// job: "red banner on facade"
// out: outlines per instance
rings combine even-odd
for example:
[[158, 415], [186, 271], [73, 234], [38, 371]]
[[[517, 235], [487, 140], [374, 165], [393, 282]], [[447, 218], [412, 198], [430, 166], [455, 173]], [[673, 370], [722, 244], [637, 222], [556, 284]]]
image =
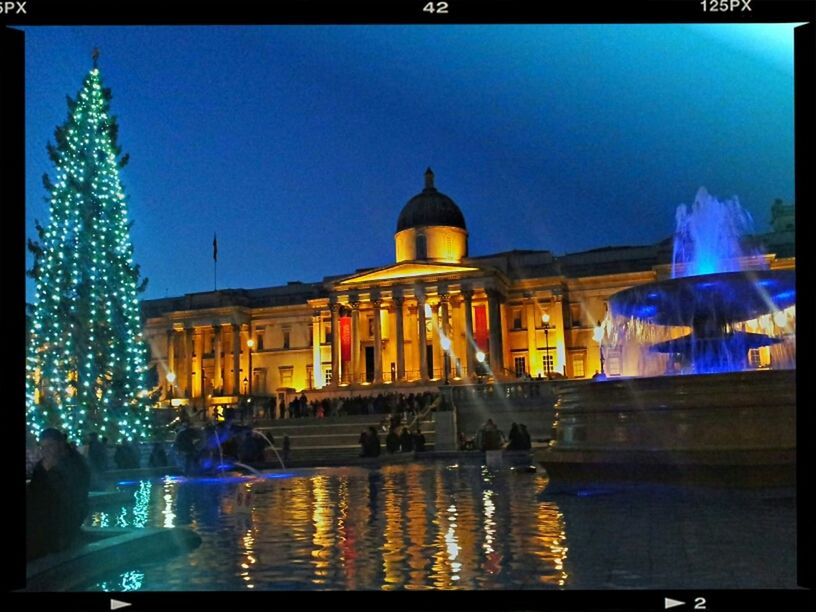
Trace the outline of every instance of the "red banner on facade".
[[343, 362], [347, 362], [351, 361], [351, 317], [347, 316], [339, 317], [341, 348], [341, 359]]
[[488, 340], [487, 317], [486, 307], [483, 305], [474, 306], [474, 339], [479, 350], [486, 353], [488, 352]]

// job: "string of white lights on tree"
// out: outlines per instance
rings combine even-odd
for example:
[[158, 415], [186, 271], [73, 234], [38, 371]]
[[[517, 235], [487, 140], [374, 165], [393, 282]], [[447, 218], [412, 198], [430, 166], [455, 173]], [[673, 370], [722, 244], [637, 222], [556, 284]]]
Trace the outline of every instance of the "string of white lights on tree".
[[36, 224], [39, 241], [28, 241], [36, 261], [30, 273], [36, 281], [35, 304], [30, 322], [26, 372], [27, 423], [30, 432], [36, 436], [46, 427], [58, 427], [78, 444], [93, 430], [113, 441], [146, 439], [149, 435], [149, 402], [146, 391], [147, 347], [144, 342], [138, 294], [145, 289], [146, 279], [139, 284], [139, 266], [134, 263], [126, 198], [119, 174], [128, 158], [117, 144], [118, 125], [115, 117], [109, 114], [111, 91], [103, 87], [99, 68], [95, 65], [87, 75], [76, 99], [68, 97], [69, 117], [55, 132], [55, 144], [48, 143], [48, 153], [55, 167], [54, 180], [45, 174], [42, 180], [49, 193], [50, 217], [47, 227]]

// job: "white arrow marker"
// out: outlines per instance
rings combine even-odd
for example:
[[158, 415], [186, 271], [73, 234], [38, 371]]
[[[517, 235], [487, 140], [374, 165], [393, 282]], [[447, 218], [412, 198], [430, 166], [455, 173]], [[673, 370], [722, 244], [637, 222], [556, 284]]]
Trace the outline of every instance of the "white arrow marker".
[[685, 605], [686, 602], [680, 601], [674, 599], [668, 598], [664, 598], [664, 603], [665, 609], [667, 609], [672, 608], [678, 606]]
[[116, 610], [120, 608], [131, 606], [133, 604], [113, 599], [111, 599], [111, 610]]

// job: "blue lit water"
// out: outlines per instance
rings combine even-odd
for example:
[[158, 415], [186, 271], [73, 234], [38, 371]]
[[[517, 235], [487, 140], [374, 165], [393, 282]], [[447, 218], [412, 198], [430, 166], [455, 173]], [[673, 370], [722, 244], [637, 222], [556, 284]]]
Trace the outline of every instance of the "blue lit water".
[[[134, 494], [133, 503], [93, 514], [88, 524], [100, 526], [188, 526], [202, 535], [202, 546], [187, 554], [152, 563], [139, 563], [112, 569], [81, 589], [113, 591], [170, 591], [466, 589], [793, 587], [794, 583], [795, 508], [791, 490], [749, 491], [637, 486], [589, 486], [555, 489], [542, 472], [526, 473], [453, 461], [367, 468], [324, 468], [286, 471], [248, 486], [245, 478], [144, 481], [125, 485]], [[247, 505], [236, 495], [250, 491]]]

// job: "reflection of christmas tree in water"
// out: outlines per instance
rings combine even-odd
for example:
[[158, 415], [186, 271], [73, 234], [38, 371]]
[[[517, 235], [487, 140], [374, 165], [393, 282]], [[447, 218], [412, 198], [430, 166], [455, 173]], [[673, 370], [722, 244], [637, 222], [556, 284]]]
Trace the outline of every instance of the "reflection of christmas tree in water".
[[48, 153], [55, 167], [53, 177], [42, 177], [49, 194], [50, 218], [46, 228], [37, 223], [38, 241], [28, 245], [36, 260], [31, 274], [36, 281], [36, 298], [30, 323], [26, 383], [27, 424], [30, 431], [36, 435], [46, 426], [60, 427], [75, 442], [94, 430], [116, 442], [125, 439], [147, 438], [149, 410], [145, 387], [147, 348], [143, 341], [138, 293], [144, 290], [146, 280], [139, 284], [139, 266], [134, 264], [127, 217], [127, 202], [118, 172], [128, 162], [117, 143], [118, 124], [109, 111], [111, 92], [103, 87], [95, 50], [93, 67], [87, 75], [77, 99], [68, 98], [69, 117], [55, 132], [55, 144], [48, 144]]

